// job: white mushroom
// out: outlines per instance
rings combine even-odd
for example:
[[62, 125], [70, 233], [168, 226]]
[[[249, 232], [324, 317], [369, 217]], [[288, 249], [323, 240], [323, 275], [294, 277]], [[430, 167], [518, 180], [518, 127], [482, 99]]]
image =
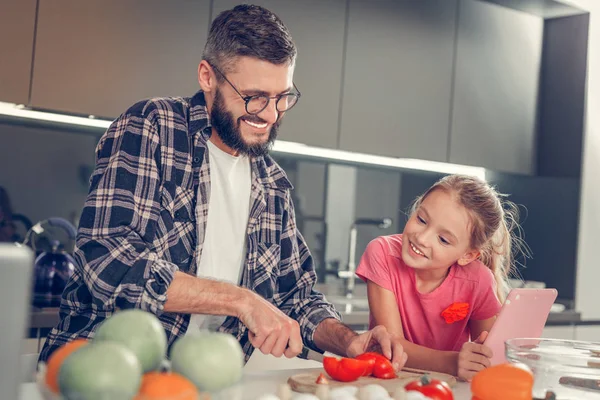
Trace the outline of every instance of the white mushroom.
[[398, 386], [393, 393], [393, 397], [392, 395], [393, 400], [407, 400], [407, 392], [404, 388], [403, 386]]
[[408, 391], [407, 394], [406, 400], [431, 400], [431, 398], [419, 392], [415, 391]]
[[329, 400], [351, 400], [356, 399], [356, 395], [358, 391], [358, 388], [354, 386], [344, 386], [332, 389], [331, 388], [329, 395]]
[[358, 400], [386, 400], [390, 399], [388, 392], [385, 388], [379, 385], [374, 384], [370, 384], [360, 388], [358, 391]]
[[320, 399], [316, 396], [312, 394], [304, 393], [300, 393], [302, 394], [298, 394], [294, 395], [293, 400], [318, 400]]
[[330, 397], [339, 395], [340, 394], [347, 394], [352, 396], [356, 395], [358, 391], [358, 387], [349, 385], [345, 386], [343, 386], [332, 389], [331, 389], [330, 393]]
[[264, 394], [262, 395], [255, 400], [281, 400], [279, 397], [273, 394]]
[[285, 383], [282, 383], [278, 388], [276, 393], [280, 400], [291, 400], [292, 398], [292, 390], [289, 384]]
[[320, 400], [329, 400], [330, 389], [328, 384], [318, 384], [316, 389], [315, 394]]

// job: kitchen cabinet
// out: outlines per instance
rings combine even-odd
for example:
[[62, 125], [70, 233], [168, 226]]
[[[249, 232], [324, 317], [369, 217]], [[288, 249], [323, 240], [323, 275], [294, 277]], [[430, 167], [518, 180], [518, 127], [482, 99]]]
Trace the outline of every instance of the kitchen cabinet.
[[542, 58], [543, 18], [486, 2], [471, 0], [461, 0], [457, 38], [450, 140], [450, 162], [454, 163], [481, 166], [498, 171], [528, 174], [536, 174], [536, 130], [540, 75]]
[[150, 97], [175, 96], [190, 96], [198, 90], [197, 69], [206, 39], [210, 18], [209, 12], [210, 0], [167, 2], [159, 0], [135, 0], [124, 2], [108, 2], [97, 0], [80, 1], [76, 0], [39, 0], [35, 58], [32, 87], [31, 104], [35, 107], [51, 109], [69, 113], [90, 114], [105, 117], [116, 117], [136, 101]]
[[[336, 148], [337, 142], [341, 83], [346, 6], [346, 0], [308, 0], [304, 1], [286, 0], [256, 0], [251, 3], [267, 8], [277, 14], [287, 26], [298, 48], [298, 53], [294, 76], [294, 80], [302, 95], [298, 104], [285, 115], [280, 131], [280, 139], [321, 147]], [[241, 2], [234, 0], [214, 0], [212, 16], [213, 20], [221, 11], [232, 8]]]
[[27, 104], [29, 99], [30, 82], [34, 37], [36, 9], [36, 0], [3, 0], [0, 9], [0, 55], [0, 101], [22, 104]]
[[405, 157], [439, 161], [447, 161], [452, 72], [457, 4], [456, 0], [423, 0], [419, 1], [399, 0], [350, 0], [342, 102], [340, 149], [396, 157]]

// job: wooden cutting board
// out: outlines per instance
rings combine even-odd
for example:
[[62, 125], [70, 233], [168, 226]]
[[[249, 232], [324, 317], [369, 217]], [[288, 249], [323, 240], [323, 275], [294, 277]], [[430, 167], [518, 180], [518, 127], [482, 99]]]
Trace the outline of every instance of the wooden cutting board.
[[316, 380], [321, 372], [328, 378], [329, 386], [332, 388], [344, 386], [354, 386], [359, 387], [371, 384], [376, 384], [386, 388], [391, 395], [398, 386], [404, 386], [410, 382], [419, 379], [423, 374], [427, 373], [431, 379], [435, 379], [447, 382], [452, 388], [456, 383], [456, 378], [447, 374], [434, 372], [430, 372], [414, 369], [406, 368], [399, 372], [397, 378], [393, 379], [380, 379], [372, 377], [360, 377], [357, 381], [349, 382], [340, 382], [332, 379], [322, 370], [313, 370], [309, 372], [293, 375], [288, 379], [288, 383], [293, 391], [303, 393], [310, 393], [314, 394], [317, 388]]

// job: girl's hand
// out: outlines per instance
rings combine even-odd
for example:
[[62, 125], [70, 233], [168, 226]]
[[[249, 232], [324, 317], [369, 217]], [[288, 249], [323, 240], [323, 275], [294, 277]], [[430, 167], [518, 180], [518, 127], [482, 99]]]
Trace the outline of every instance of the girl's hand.
[[478, 372], [490, 366], [490, 360], [493, 355], [491, 349], [483, 344], [489, 332], [485, 331], [473, 342], [466, 342], [459, 353], [458, 358], [458, 365], [457, 372], [458, 378], [469, 382]]

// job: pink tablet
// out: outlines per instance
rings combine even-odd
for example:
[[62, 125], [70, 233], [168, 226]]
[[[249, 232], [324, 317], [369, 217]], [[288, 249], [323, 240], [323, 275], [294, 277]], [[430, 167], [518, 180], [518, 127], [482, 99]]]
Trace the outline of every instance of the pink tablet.
[[541, 289], [517, 288], [511, 290], [484, 344], [492, 349], [494, 355], [490, 362], [494, 365], [506, 362], [505, 353], [505, 341], [509, 339], [518, 338], [540, 338], [552, 306], [556, 299], [557, 295], [557, 289]]

